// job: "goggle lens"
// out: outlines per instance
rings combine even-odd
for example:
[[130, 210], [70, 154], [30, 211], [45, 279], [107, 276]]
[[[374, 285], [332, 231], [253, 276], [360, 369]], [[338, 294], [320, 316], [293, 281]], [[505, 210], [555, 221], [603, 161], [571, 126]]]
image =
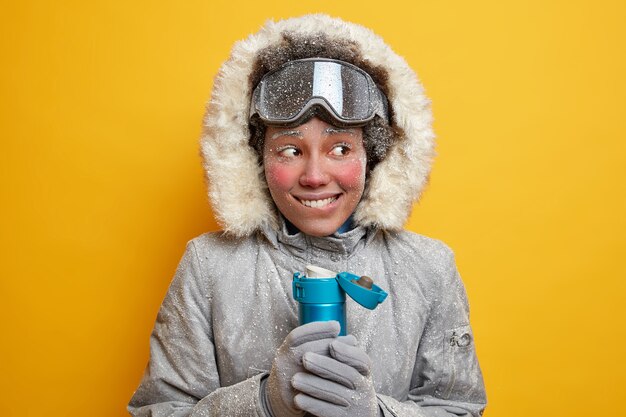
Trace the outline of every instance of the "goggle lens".
[[353, 123], [364, 122], [372, 118], [376, 109], [372, 106], [372, 101], [380, 98], [371, 94], [375, 86], [367, 74], [356, 67], [345, 63], [328, 60], [307, 60], [291, 61], [276, 71], [266, 74], [253, 94], [252, 113], [256, 112], [265, 122], [280, 123], [288, 123], [296, 121], [301, 116], [312, 106], [317, 104], [327, 109], [342, 123]]

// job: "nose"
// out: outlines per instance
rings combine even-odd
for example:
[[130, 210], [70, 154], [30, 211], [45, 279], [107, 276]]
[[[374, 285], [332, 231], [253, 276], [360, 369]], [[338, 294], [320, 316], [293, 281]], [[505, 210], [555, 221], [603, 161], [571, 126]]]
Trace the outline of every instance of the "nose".
[[305, 187], [316, 188], [327, 184], [331, 181], [322, 159], [316, 154], [313, 155], [310, 155], [305, 164], [304, 169], [300, 178], [300, 184]]

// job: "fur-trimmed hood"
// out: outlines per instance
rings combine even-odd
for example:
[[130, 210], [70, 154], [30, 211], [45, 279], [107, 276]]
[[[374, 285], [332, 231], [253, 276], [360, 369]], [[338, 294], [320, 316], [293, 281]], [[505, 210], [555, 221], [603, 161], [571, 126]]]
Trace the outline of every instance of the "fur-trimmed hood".
[[267, 189], [264, 173], [256, 152], [250, 145], [249, 108], [252, 87], [250, 81], [256, 66], [258, 52], [281, 41], [283, 33], [288, 32], [304, 36], [322, 33], [331, 40], [349, 41], [358, 47], [360, 56], [374, 67], [382, 67], [387, 73], [385, 89], [388, 98], [396, 137], [384, 160], [377, 164], [370, 173], [364, 195], [354, 214], [355, 224], [391, 230], [400, 230], [410, 214], [412, 205], [419, 197], [427, 181], [433, 156], [434, 136], [431, 127], [430, 104], [413, 70], [375, 34], [367, 28], [324, 15], [316, 14], [274, 22], [269, 20], [259, 32], [235, 44], [228, 59], [221, 67], [215, 79], [211, 98], [207, 105], [201, 142], [201, 152], [209, 188], [209, 195], [215, 215], [225, 232], [238, 236], [246, 236], [263, 227], [278, 227], [278, 213]]

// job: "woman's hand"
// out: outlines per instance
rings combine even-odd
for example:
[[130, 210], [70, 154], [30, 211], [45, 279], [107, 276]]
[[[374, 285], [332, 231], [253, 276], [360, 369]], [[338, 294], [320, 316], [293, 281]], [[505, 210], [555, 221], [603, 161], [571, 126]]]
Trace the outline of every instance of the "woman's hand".
[[356, 339], [351, 336], [337, 338], [341, 327], [335, 320], [326, 322], [313, 322], [296, 328], [290, 332], [278, 350], [266, 385], [265, 394], [271, 408], [271, 412], [274, 417], [296, 417], [304, 415], [303, 411], [295, 405], [293, 399], [297, 393], [292, 384], [292, 378], [296, 373], [305, 372], [302, 362], [303, 355], [308, 353], [328, 358], [330, 344], [335, 341], [342, 341], [342, 345], [349, 346], [356, 343]]
[[344, 343], [340, 339], [330, 343], [330, 357], [310, 352], [304, 354], [302, 360], [306, 372], [297, 372], [292, 379], [293, 387], [301, 392], [294, 397], [295, 404], [298, 408], [316, 416], [331, 417], [356, 416], [363, 417], [376, 417], [382, 414], [380, 410], [370, 374], [371, 360], [365, 351], [358, 346]]

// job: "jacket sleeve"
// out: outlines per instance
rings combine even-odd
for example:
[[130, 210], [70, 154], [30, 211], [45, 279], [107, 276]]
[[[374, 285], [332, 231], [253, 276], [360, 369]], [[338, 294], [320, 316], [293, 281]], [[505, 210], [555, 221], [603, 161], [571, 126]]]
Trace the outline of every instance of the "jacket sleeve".
[[469, 323], [469, 308], [466, 292], [456, 267], [452, 252], [446, 247], [443, 262], [433, 268], [439, 278], [435, 298], [432, 303], [425, 329], [420, 339], [413, 375], [407, 401], [401, 402], [388, 396], [378, 395], [379, 403], [385, 417], [410, 417], [471, 416], [476, 417], [482, 415], [486, 405], [486, 396], [484, 384], [475, 349], [473, 333]]
[[263, 375], [256, 376], [227, 387], [221, 387], [214, 346], [209, 302], [210, 296], [207, 281], [203, 276], [194, 244], [190, 241], [160, 309], [150, 340], [150, 359], [141, 382], [127, 407], [132, 416], [168, 417], [199, 416], [265, 416], [259, 397], [260, 384]]

